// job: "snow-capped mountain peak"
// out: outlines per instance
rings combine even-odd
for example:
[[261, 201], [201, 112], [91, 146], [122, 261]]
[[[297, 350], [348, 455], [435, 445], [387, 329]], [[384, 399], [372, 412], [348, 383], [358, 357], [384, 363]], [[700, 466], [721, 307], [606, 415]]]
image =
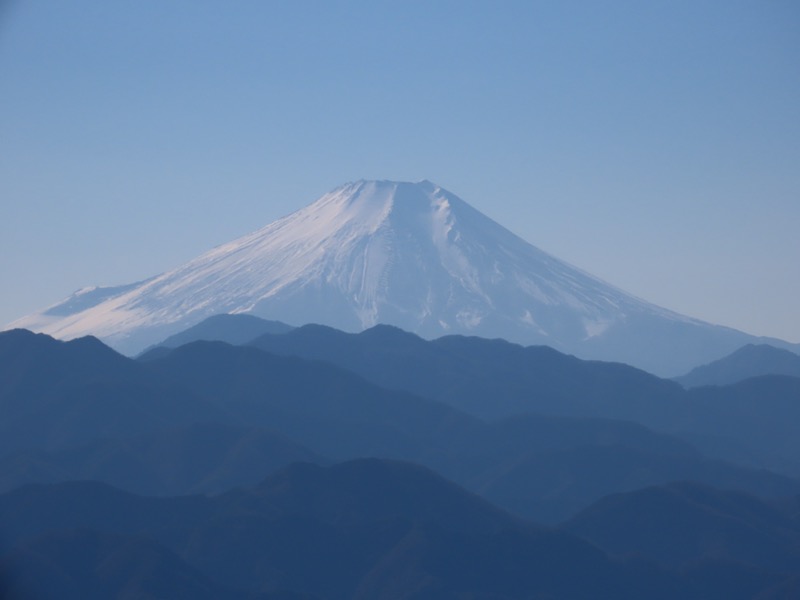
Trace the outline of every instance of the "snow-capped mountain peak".
[[653, 344], [653, 330], [696, 332], [718, 330], [745, 336], [672, 313], [631, 296], [534, 247], [484, 215], [453, 194], [430, 182], [357, 181], [338, 187], [311, 204], [252, 233], [215, 248], [177, 268], [142, 282], [119, 287], [82, 290], [63, 302], [11, 324], [67, 339], [92, 333], [121, 350], [131, 353], [217, 313], [248, 313], [293, 324], [317, 322], [354, 332], [383, 322], [429, 337], [452, 333], [499, 337], [526, 344], [542, 343], [585, 356], [620, 359], [658, 371], [641, 347]]

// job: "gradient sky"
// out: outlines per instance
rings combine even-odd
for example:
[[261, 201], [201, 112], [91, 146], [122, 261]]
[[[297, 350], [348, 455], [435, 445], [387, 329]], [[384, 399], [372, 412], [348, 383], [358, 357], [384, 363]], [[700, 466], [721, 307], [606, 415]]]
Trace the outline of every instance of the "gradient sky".
[[0, 324], [45, 307], [85, 285], [128, 283], [154, 275], [299, 208], [341, 183], [358, 179], [433, 180], [537, 246], [640, 297], [673, 310], [752, 333], [800, 342], [800, 5], [795, 0], [471, 2], [419, 1], [293, 2], [195, 0], [0, 0]]

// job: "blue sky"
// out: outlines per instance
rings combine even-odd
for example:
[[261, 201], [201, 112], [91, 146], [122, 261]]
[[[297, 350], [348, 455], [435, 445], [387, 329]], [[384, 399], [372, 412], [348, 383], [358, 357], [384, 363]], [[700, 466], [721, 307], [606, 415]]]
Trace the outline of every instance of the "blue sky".
[[86, 285], [127, 283], [156, 274], [303, 206], [342, 182], [365, 178], [435, 181], [537, 246], [644, 299], [685, 314], [759, 334], [800, 342], [800, 59], [800, 5], [792, 0], [659, 2], [216, 1], [14, 0], [0, 4], [0, 277], [0, 324], [45, 306]]

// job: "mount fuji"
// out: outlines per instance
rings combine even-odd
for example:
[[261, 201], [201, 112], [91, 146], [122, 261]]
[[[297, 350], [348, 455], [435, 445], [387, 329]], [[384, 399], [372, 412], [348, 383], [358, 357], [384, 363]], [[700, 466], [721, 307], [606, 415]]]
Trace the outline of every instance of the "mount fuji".
[[361, 181], [342, 185], [306, 207], [241, 238], [218, 247], [177, 268], [147, 280], [119, 287], [81, 289], [64, 301], [9, 324], [66, 339], [92, 334], [124, 353], [132, 353], [218, 313], [246, 313], [292, 324], [321, 323], [348, 331], [360, 331], [382, 322], [431, 338], [454, 333], [501, 338], [528, 345], [545, 344], [580, 357], [622, 361], [661, 375], [680, 375], [695, 366], [719, 358], [745, 344], [765, 340], [686, 317], [638, 299], [534, 247], [484, 215], [453, 194], [428, 181], [417, 182]]

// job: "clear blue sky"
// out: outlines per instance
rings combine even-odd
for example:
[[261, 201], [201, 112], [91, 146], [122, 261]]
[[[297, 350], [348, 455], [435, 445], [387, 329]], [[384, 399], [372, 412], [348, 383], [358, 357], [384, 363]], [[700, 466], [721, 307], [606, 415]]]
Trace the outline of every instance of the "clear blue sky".
[[333, 1], [105, 0], [0, 1], [0, 324], [43, 307], [86, 285], [126, 283], [154, 275], [303, 206], [342, 182], [364, 178], [435, 181], [537, 246], [647, 300], [680, 312], [754, 333], [800, 342], [800, 10], [796, 0], [605, 2]]

